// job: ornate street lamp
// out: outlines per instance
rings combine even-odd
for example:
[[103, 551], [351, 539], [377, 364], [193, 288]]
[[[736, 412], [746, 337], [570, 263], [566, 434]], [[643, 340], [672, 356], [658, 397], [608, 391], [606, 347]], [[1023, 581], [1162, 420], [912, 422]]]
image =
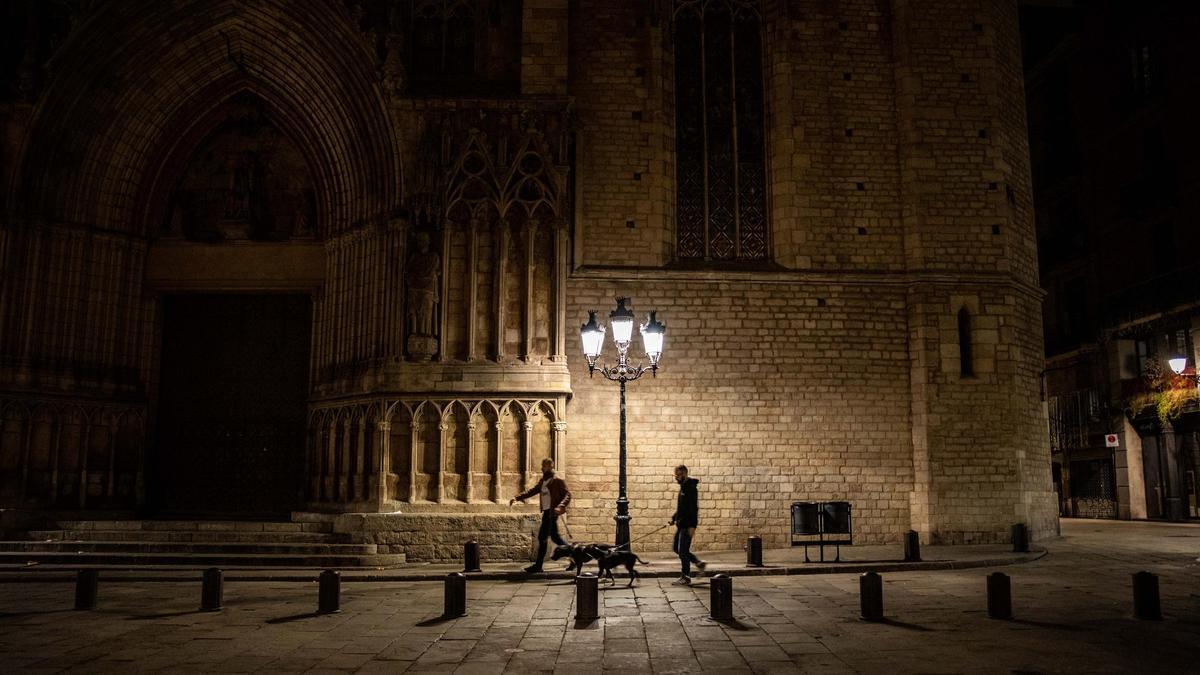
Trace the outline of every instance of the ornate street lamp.
[[[617, 363], [614, 367], [601, 366], [601, 373], [607, 379], [620, 384], [619, 495], [616, 504], [616, 546], [627, 545], [630, 541], [629, 524], [630, 519], [627, 489], [626, 382], [636, 380], [647, 372], [655, 375], [662, 352], [665, 326], [656, 320], [656, 312], [650, 312], [647, 322], [639, 327], [649, 365], [631, 366], [627, 359], [635, 318], [633, 312], [625, 306], [628, 298], [620, 297], [616, 299], [617, 307], [609, 316], [613, 341], [618, 351]], [[601, 352], [604, 340], [605, 328], [596, 322], [596, 311], [589, 311], [589, 321], [580, 327], [584, 353], [589, 367], [589, 377], [594, 375], [597, 360]]]

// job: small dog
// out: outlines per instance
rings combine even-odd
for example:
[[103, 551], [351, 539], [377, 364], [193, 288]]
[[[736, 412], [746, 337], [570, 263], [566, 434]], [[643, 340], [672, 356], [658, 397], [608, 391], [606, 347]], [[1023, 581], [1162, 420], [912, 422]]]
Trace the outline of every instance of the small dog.
[[555, 548], [551, 557], [552, 561], [568, 557], [571, 561], [565, 571], [575, 570], [577, 577], [582, 573], [582, 566], [588, 562], [594, 560], [598, 561], [606, 555], [613, 547], [609, 544], [599, 543], [591, 543], [587, 544], [574, 544], [560, 545]]
[[600, 571], [600, 578], [607, 576], [610, 582], [616, 584], [613, 575], [613, 568], [620, 566], [624, 566], [631, 577], [628, 585], [631, 587], [639, 575], [635, 568], [635, 564], [650, 564], [642, 560], [634, 553], [625, 549], [618, 549], [610, 551], [597, 561]]

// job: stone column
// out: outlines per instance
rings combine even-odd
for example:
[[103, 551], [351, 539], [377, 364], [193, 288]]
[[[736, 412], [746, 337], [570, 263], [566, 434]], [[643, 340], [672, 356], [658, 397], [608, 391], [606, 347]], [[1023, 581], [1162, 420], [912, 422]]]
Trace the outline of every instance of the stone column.
[[357, 422], [357, 441], [355, 451], [355, 465], [353, 475], [353, 501], [367, 501], [368, 469], [365, 465], [366, 461], [366, 421], [365, 416]]
[[381, 421], [376, 423], [376, 466], [375, 483], [372, 487], [377, 511], [381, 512], [385, 511], [388, 498], [388, 481], [390, 473], [390, 433], [391, 425], [389, 421]]
[[474, 497], [473, 480], [476, 445], [475, 434], [476, 424], [473, 419], [467, 423], [468, 433], [468, 453], [467, 470], [463, 479], [466, 481], [465, 490], [467, 503], [472, 502]]
[[530, 362], [532, 349], [534, 328], [534, 280], [536, 260], [535, 251], [537, 228], [536, 222], [531, 219], [526, 224], [525, 290], [523, 304], [523, 322], [522, 351], [521, 358], [526, 362]]
[[83, 426], [83, 430], [81, 434], [81, 445], [79, 455], [79, 464], [80, 468], [78, 501], [79, 507], [82, 508], [86, 506], [88, 475], [87, 467], [90, 442], [91, 426], [91, 418], [85, 413]]
[[438, 452], [437, 459], [437, 474], [436, 478], [437, 482], [436, 499], [438, 503], [442, 503], [446, 502], [444, 480], [445, 474], [444, 463], [446, 455], [447, 438], [449, 427], [443, 420], [438, 426], [440, 431]]
[[555, 223], [554, 297], [555, 303], [551, 328], [553, 332], [553, 339], [551, 343], [552, 359], [556, 361], [566, 360], [565, 334], [566, 320], [566, 303], [567, 283], [568, 233], [566, 222], [560, 218]]
[[493, 423], [496, 435], [497, 456], [495, 469], [493, 474], [492, 489], [492, 500], [498, 503], [502, 503], [505, 501], [501, 495], [502, 485], [502, 478], [504, 458], [504, 440], [503, 433], [504, 424], [500, 422], [498, 417], [497, 422]]
[[566, 475], [565, 439], [567, 423], [563, 421], [555, 421], [553, 424], [553, 448], [554, 460], [557, 472], [561, 475]]
[[[467, 319], [467, 352], [466, 357], [468, 362], [474, 361], [478, 356], [476, 352], [476, 340], [478, 317], [478, 229], [482, 221], [473, 216], [468, 223], [468, 296]], [[467, 493], [470, 494], [470, 486]]]
[[532, 453], [532, 435], [533, 425], [532, 421], [527, 419], [523, 424], [524, 432], [524, 447], [525, 459], [523, 467], [522, 484], [522, 489], [529, 489], [531, 484], [530, 477], [534, 472], [532, 465], [533, 460]]
[[410, 476], [408, 502], [411, 503], [418, 501], [417, 494], [417, 486], [416, 479], [418, 471], [418, 460], [420, 453], [420, 439], [421, 425], [417, 418], [415, 409], [410, 427], [411, 431], [410, 452]]
[[505, 339], [505, 303], [507, 263], [509, 243], [509, 228], [506, 220], [501, 218], [497, 220], [498, 242], [498, 254], [497, 258], [494, 307], [495, 322], [493, 331], [495, 342], [495, 357], [497, 362], [503, 362]]

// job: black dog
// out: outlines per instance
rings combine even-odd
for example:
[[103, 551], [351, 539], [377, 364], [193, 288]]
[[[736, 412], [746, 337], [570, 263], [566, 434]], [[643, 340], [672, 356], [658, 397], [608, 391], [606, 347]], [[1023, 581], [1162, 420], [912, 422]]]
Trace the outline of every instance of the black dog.
[[624, 549], [618, 549], [610, 551], [597, 561], [600, 571], [601, 578], [607, 576], [610, 582], [615, 583], [613, 575], [613, 568], [624, 565], [630, 576], [629, 586], [632, 586], [639, 575], [635, 568], [635, 564], [648, 564], [632, 552]]
[[582, 566], [588, 562], [594, 560], [600, 561], [612, 548], [610, 544], [596, 543], [588, 544], [570, 544], [557, 546], [551, 556], [551, 560], [558, 560], [568, 557], [571, 561], [565, 571], [575, 570], [577, 577], [582, 573]]

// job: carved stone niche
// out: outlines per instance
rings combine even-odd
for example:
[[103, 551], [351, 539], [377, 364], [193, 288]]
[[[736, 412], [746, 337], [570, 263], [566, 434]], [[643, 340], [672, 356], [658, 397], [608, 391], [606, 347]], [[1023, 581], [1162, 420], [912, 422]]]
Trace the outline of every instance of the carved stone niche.
[[430, 361], [439, 351], [442, 267], [441, 246], [435, 246], [436, 232], [423, 228], [412, 231], [408, 247], [410, 253], [406, 259], [404, 271], [405, 293], [405, 325], [407, 337], [406, 347], [409, 361]]
[[316, 200], [312, 176], [300, 150], [273, 122], [259, 99], [249, 94], [241, 94], [228, 102], [228, 114], [193, 151], [178, 185], [173, 192], [162, 236], [209, 242], [253, 240], [258, 241], [278, 241], [313, 238], [316, 234]]

